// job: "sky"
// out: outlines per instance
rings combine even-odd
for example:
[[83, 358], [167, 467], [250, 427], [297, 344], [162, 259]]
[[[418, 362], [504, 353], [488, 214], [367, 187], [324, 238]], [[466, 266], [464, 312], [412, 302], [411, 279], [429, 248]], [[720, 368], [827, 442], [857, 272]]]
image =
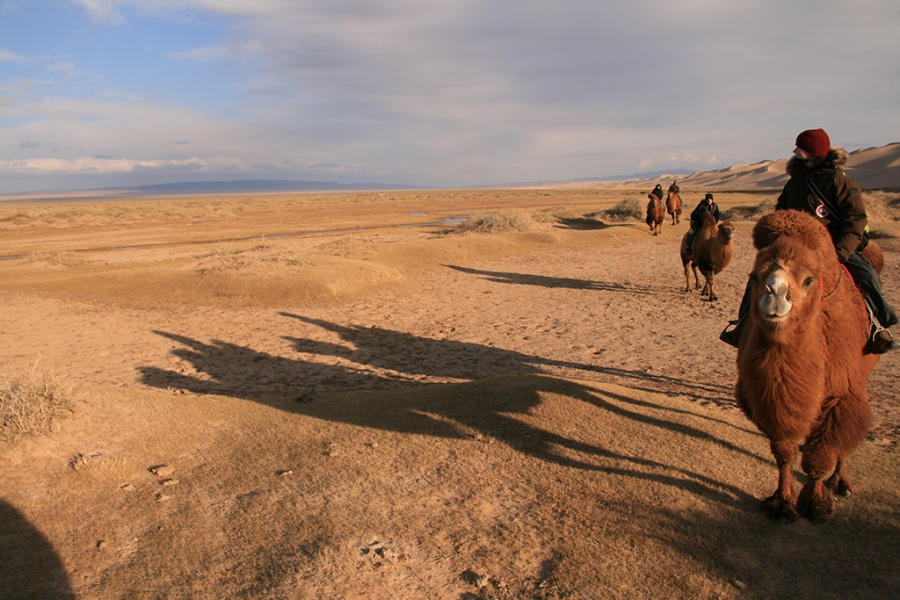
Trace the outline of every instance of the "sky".
[[851, 150], [900, 142], [900, 3], [895, 0], [612, 0], [452, 0], [0, 0], [0, 193], [242, 179], [278, 179], [454, 187], [598, 177], [671, 169], [706, 170], [789, 157], [799, 131], [824, 127], [835, 144]]

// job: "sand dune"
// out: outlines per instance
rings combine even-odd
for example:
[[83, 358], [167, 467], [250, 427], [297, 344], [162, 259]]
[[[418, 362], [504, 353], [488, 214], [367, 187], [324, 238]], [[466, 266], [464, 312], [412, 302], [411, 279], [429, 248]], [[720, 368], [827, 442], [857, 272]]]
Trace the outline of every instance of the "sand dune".
[[[577, 188], [602, 187], [610, 188], [621, 187], [652, 187], [657, 183], [663, 183], [665, 188], [676, 178], [683, 188], [747, 190], [781, 189], [788, 180], [785, 170], [787, 158], [776, 159], [750, 164], [742, 164], [716, 170], [696, 172], [690, 175], [665, 175], [652, 179], [635, 179], [609, 182], [597, 181], [563, 185], [559, 187]], [[894, 143], [882, 147], [862, 149], [850, 153], [845, 171], [865, 189], [900, 189], [900, 143]]]

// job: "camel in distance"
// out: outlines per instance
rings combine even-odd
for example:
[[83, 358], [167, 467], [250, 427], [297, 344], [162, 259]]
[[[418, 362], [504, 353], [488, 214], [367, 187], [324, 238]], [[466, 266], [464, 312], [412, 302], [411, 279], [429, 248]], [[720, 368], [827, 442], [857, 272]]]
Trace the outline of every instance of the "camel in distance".
[[646, 222], [650, 229], [651, 235], [660, 235], [662, 223], [665, 219], [665, 208], [661, 200], [654, 194], [648, 194], [649, 201], [647, 207], [647, 211]]
[[666, 204], [666, 209], [668, 214], [672, 216], [672, 225], [676, 225], [680, 223], [680, 217], [683, 211], [682, 201], [679, 192], [670, 191], [667, 193]]
[[[758, 251], [750, 278], [751, 308], [738, 344], [736, 398], [744, 414], [768, 437], [778, 471], [778, 484], [775, 493], [763, 501], [763, 507], [772, 519], [796, 520], [800, 515], [816, 523], [833, 517], [836, 493], [845, 495], [855, 491], [846, 471], [846, 458], [868, 434], [873, 422], [866, 388], [868, 376], [878, 362], [878, 355], [866, 353], [869, 323], [865, 304], [846, 269], [840, 263], [828, 231], [813, 215], [786, 209], [763, 217], [753, 229], [753, 245]], [[801, 468], [808, 478], [796, 499], [792, 488], [793, 466], [802, 442]], [[871, 241], [864, 254], [880, 271], [884, 260], [877, 245]]]
[[685, 292], [691, 292], [690, 277], [691, 269], [694, 275], [694, 289], [701, 289], [697, 270], [704, 276], [705, 282], [701, 294], [708, 297], [710, 301], [716, 301], [718, 297], [714, 289], [714, 283], [715, 277], [730, 265], [733, 255], [734, 246], [733, 242], [734, 228], [730, 221], [724, 221], [717, 223], [714, 216], [707, 212], [704, 216], [704, 221], [702, 227], [693, 240], [691, 254], [688, 254], [687, 239], [687, 232], [682, 238], [680, 249], [680, 254], [686, 282]]

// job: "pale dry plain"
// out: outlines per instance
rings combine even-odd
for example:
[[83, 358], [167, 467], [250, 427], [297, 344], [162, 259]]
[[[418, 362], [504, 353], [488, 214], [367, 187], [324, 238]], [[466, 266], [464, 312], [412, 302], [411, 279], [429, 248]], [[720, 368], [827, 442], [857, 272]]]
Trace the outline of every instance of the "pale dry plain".
[[[16, 598], [900, 598], [900, 487], [898, 357], [885, 357], [869, 381], [877, 428], [850, 461], [859, 493], [839, 501], [836, 517], [824, 525], [771, 523], [758, 509], [759, 500], [774, 490], [775, 470], [766, 442], [732, 404], [735, 351], [715, 339], [737, 306], [752, 259], [749, 219], [737, 222], [735, 263], [720, 277], [718, 303], [685, 292], [677, 246], [688, 225], [664, 225], [662, 237], [651, 237], [642, 222], [600, 222], [591, 216], [629, 197], [643, 199], [646, 190], [479, 190], [475, 191], [323, 194], [0, 203], [0, 376], [43, 372], [79, 388], [73, 412], [47, 433], [0, 444], [0, 597]], [[523, 232], [447, 234], [456, 218], [507, 210], [531, 223]], [[900, 306], [900, 256], [895, 221], [872, 223], [886, 252], [885, 295]], [[722, 209], [770, 203], [775, 193], [716, 193]], [[686, 190], [690, 210], [706, 190]]]

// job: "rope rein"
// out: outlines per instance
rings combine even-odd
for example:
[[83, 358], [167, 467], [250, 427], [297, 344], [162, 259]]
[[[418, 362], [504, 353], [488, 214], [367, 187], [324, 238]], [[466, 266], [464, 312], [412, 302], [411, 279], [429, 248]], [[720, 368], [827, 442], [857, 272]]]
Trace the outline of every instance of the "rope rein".
[[[822, 302], [832, 296], [837, 290], [841, 283], [842, 277], [843, 279], [843, 274], [846, 269], [845, 265], [841, 265], [839, 271], [839, 277], [834, 287], [834, 289], [822, 298]], [[825, 285], [821, 280], [820, 283], [821, 285]]]

